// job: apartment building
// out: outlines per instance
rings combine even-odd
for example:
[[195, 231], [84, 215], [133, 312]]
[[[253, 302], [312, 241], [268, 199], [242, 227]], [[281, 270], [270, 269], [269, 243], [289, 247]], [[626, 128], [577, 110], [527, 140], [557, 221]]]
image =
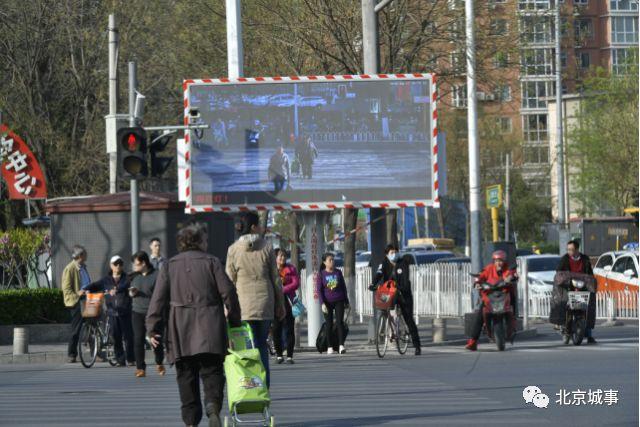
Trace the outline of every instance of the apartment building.
[[[485, 114], [494, 116], [501, 129], [522, 141], [521, 166], [525, 177], [536, 193], [542, 196], [551, 196], [552, 183], [550, 166], [553, 162], [550, 146], [550, 126], [547, 99], [555, 95], [555, 8], [556, 0], [489, 0], [476, 2], [478, 25], [488, 26], [495, 39], [517, 36], [513, 39], [517, 46], [500, 50], [500, 43], [496, 43], [496, 50], [486, 72], [491, 74], [489, 81], [479, 85], [478, 101]], [[631, 48], [638, 46], [638, 0], [561, 0], [561, 63], [563, 78], [562, 90], [564, 94], [574, 93], [582, 80], [596, 67], [604, 67], [615, 73], [624, 72], [624, 65]], [[460, 78], [451, 82], [448, 92], [450, 99], [442, 103], [442, 108], [466, 109], [466, 80]], [[464, 12], [463, 1], [448, 1], [449, 8], [457, 8]], [[452, 52], [451, 66], [465, 58], [459, 52]]]

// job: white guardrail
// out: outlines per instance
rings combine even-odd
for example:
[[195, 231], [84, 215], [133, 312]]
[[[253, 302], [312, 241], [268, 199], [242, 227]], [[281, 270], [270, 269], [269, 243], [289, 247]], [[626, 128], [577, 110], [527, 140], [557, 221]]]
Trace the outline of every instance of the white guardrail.
[[[421, 317], [461, 317], [472, 310], [471, 294], [472, 286], [472, 279], [469, 275], [471, 268], [469, 263], [459, 264], [431, 264], [410, 266], [410, 275], [412, 286], [416, 321]], [[628, 291], [605, 292], [596, 294], [597, 319], [638, 319], [638, 290]], [[355, 286], [355, 301], [350, 302], [361, 323], [364, 322], [364, 317], [373, 315], [372, 291], [367, 290], [372, 281], [372, 272], [369, 267], [356, 269]], [[534, 291], [529, 289], [528, 318], [549, 318], [552, 291]], [[306, 271], [302, 269], [301, 274], [303, 287], [301, 295], [306, 306], [313, 294], [311, 279], [305, 284]], [[519, 292], [519, 316], [523, 315], [523, 292]]]

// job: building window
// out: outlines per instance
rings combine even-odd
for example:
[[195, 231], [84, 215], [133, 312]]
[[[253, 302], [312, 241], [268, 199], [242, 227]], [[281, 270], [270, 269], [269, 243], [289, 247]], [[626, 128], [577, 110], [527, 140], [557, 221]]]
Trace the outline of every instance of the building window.
[[623, 17], [611, 17], [612, 39], [613, 43], [638, 43], [638, 17]]
[[466, 56], [464, 51], [455, 51], [451, 53], [451, 62], [452, 70], [454, 74], [464, 74], [466, 70]]
[[467, 85], [456, 85], [458, 86], [453, 86], [452, 90], [453, 106], [459, 108], [467, 108]]
[[551, 16], [545, 15], [534, 15], [532, 16], [524, 16], [520, 18], [521, 27], [520, 29], [523, 42], [527, 44], [536, 43], [552, 43], [555, 39], [555, 27]]
[[638, 0], [610, 0], [611, 8], [612, 11], [638, 11]]
[[522, 57], [522, 67], [521, 74], [527, 76], [535, 76], [554, 75], [554, 69], [553, 65], [554, 61], [554, 49], [526, 49], [522, 51], [521, 59]]
[[547, 114], [528, 114], [523, 116], [523, 135], [525, 143], [533, 143], [548, 142]]
[[503, 102], [507, 102], [512, 100], [511, 86], [509, 85], [502, 85], [497, 87], [494, 91], [494, 93], [496, 100]]
[[588, 69], [590, 66], [590, 54], [587, 52], [584, 52], [580, 53], [580, 67], [584, 69]]
[[567, 66], [567, 53], [565, 52], [561, 52], [560, 56], [561, 66], [562, 68], [566, 68]]
[[491, 35], [499, 36], [504, 35], [507, 33], [508, 27], [507, 20], [505, 19], [492, 19], [490, 23], [490, 27]]
[[[549, 164], [549, 146], [546, 144], [536, 144], [534, 145], [523, 145], [524, 163], [527, 164]], [[535, 193], [539, 195], [541, 193]]]
[[575, 34], [576, 44], [581, 45], [584, 41], [589, 40], [593, 38], [593, 27], [591, 19], [578, 19], [575, 23]]
[[554, 86], [554, 82], [550, 81], [526, 81], [522, 83], [522, 108], [527, 109], [539, 109], [546, 108], [547, 104], [546, 100], [541, 99], [555, 95]]
[[541, 10], [550, 8], [549, 0], [518, 0], [518, 6], [519, 10], [523, 11], [530, 10]]
[[453, 10], [460, 9], [464, 8], [464, 0], [448, 0], [448, 6], [450, 10]]
[[509, 62], [509, 57], [508, 53], [504, 52], [498, 52], [494, 55], [493, 64], [495, 68], [505, 68], [508, 66]]
[[451, 36], [451, 42], [455, 42], [457, 41], [464, 40], [465, 36], [465, 21], [464, 17], [460, 17], [462, 18], [457, 19], [451, 23], [449, 28]]
[[497, 125], [501, 133], [505, 134], [513, 132], [512, 131], [512, 119], [509, 117], [500, 117], [498, 118], [497, 119]]
[[637, 62], [634, 52], [631, 48], [624, 48], [622, 49], [612, 49], [612, 70], [614, 74], [623, 74], [627, 73], [630, 66], [632, 62]]
[[567, 85], [563, 83], [562, 86], [562, 94], [564, 95], [568, 94], [568, 89]]
[[588, 5], [588, 0], [574, 0], [574, 4], [579, 5]]

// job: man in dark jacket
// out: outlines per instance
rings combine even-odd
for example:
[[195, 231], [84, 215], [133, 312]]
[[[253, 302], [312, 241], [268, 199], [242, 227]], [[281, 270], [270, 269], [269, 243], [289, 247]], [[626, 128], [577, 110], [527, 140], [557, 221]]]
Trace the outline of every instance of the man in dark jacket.
[[413, 317], [413, 300], [410, 279], [409, 263], [403, 258], [399, 258], [398, 249], [396, 245], [390, 244], [385, 249], [385, 258], [382, 264], [379, 265], [375, 275], [373, 289], [375, 289], [387, 281], [392, 280], [396, 281], [398, 292], [397, 303], [400, 307], [402, 314], [411, 336], [413, 345], [415, 349], [415, 355], [421, 355], [421, 345], [418, 330]]
[[[177, 237], [178, 254], [162, 266], [150, 304], [146, 321], [148, 333], [153, 347], [160, 345], [164, 331], [163, 325], [167, 325], [166, 349], [168, 363], [175, 363], [181, 404], [182, 418], [186, 425], [198, 425], [203, 415], [199, 387], [200, 379], [204, 385], [205, 407], [210, 426], [220, 426], [219, 413], [222, 406], [225, 381], [223, 363], [228, 345], [225, 307], [230, 325], [235, 328], [241, 324], [240, 307], [235, 287], [227, 275], [220, 261], [214, 256], [207, 254], [207, 234], [204, 226], [194, 224], [181, 229]], [[164, 318], [169, 309], [168, 322]]]
[[274, 194], [279, 192], [289, 185], [291, 172], [289, 158], [281, 145], [271, 158], [268, 169], [268, 179], [274, 183]]
[[[111, 272], [106, 276], [100, 280], [92, 283], [83, 289], [90, 292], [105, 292], [105, 299], [107, 307], [107, 313], [111, 318], [110, 322], [112, 326], [111, 330], [114, 341], [114, 351], [118, 366], [126, 366], [125, 361], [125, 357], [130, 366], [135, 366], [135, 361], [133, 341], [132, 316], [132, 300], [128, 293], [130, 285], [130, 279], [124, 271], [124, 262], [119, 255], [114, 255], [110, 261], [110, 266]], [[123, 339], [126, 346], [126, 354], [123, 345]]]
[[[567, 243], [567, 253], [561, 258], [557, 267], [556, 271], [568, 271], [574, 273], [581, 273], [593, 276], [593, 272], [589, 257], [586, 255], [579, 252], [579, 243], [577, 240], [573, 240]], [[596, 308], [596, 293], [592, 292], [590, 296], [587, 315], [588, 321], [585, 331], [585, 335], [588, 343], [593, 344], [597, 343], [592, 334], [592, 330], [595, 326]]]

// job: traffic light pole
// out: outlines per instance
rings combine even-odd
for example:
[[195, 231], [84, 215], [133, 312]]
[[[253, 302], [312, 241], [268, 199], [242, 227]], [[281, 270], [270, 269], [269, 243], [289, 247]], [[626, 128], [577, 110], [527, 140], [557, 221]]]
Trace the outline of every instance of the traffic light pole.
[[[130, 195], [131, 217], [131, 244], [132, 254], [137, 252], [140, 248], [139, 241], [140, 216], [139, 203], [139, 197], [138, 182], [135, 178], [130, 180]], [[137, 80], [137, 71], [135, 62], [128, 62], [129, 92], [129, 103], [130, 127], [136, 127], [135, 107]]]

